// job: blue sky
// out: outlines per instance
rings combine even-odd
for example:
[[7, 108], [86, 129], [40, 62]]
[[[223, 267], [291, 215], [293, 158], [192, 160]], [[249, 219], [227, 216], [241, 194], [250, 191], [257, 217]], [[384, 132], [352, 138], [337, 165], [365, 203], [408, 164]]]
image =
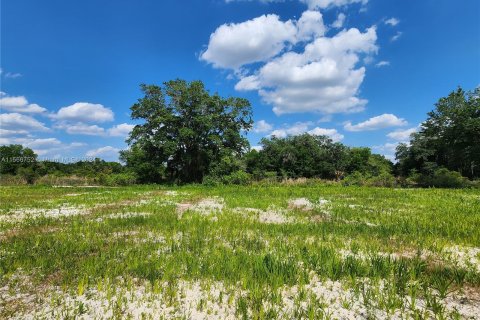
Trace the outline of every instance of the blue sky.
[[306, 132], [330, 135], [333, 139], [352, 146], [367, 146], [392, 158], [394, 146], [415, 130], [438, 99], [460, 86], [468, 90], [480, 85], [480, 2], [476, 0], [331, 0], [239, 1], [232, 0], [100, 1], [6, 0], [1, 2], [1, 87], [0, 144], [18, 143], [31, 147], [42, 157], [57, 158], [95, 156], [116, 161], [118, 150], [126, 148], [125, 138], [134, 123], [129, 118], [129, 108], [141, 95], [139, 83], [158, 84], [174, 78], [201, 79], [212, 92], [249, 98], [253, 106], [255, 126], [248, 136], [252, 146], [257, 146], [261, 138], [272, 134], [283, 136]]

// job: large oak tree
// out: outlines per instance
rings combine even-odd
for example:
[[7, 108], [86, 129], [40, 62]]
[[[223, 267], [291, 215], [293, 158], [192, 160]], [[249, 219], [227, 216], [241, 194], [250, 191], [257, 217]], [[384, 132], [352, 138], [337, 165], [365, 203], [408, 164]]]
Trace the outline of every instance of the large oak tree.
[[195, 81], [189, 82], [177, 79], [172, 81], [165, 82], [163, 86], [141, 84], [141, 89], [145, 96], [131, 107], [131, 118], [143, 122], [134, 127], [127, 141], [130, 145], [130, 149], [121, 153], [121, 157], [127, 164], [135, 170], [141, 182], [158, 182], [164, 180], [183, 183], [194, 182], [200, 182], [213, 166], [226, 156], [239, 156], [248, 150], [249, 144], [244, 135], [252, 126], [252, 113], [249, 101], [245, 99], [232, 97], [224, 98], [216, 94], [210, 94], [201, 81]]

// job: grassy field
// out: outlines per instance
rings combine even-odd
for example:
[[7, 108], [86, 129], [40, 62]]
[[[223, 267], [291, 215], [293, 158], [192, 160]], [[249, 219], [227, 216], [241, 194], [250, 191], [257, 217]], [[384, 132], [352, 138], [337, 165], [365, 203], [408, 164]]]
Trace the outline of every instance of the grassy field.
[[273, 319], [442, 318], [478, 318], [480, 314], [480, 190], [392, 189], [319, 185], [271, 185], [273, 186], [215, 187], [190, 186], [180, 187], [141, 186], [117, 188], [0, 187], [0, 318], [51, 318], [218, 319]]

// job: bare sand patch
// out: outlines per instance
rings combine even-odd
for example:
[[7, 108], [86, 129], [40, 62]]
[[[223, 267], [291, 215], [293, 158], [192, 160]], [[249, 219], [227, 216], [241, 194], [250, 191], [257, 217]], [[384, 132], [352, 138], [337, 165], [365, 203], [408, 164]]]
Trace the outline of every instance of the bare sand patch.
[[89, 212], [85, 207], [81, 206], [76, 207], [74, 206], [63, 205], [56, 208], [44, 209], [46, 208], [33, 208], [17, 209], [6, 214], [0, 215], [0, 222], [14, 223], [15, 222], [21, 222], [28, 219], [49, 218], [57, 218], [75, 216], [88, 214]]

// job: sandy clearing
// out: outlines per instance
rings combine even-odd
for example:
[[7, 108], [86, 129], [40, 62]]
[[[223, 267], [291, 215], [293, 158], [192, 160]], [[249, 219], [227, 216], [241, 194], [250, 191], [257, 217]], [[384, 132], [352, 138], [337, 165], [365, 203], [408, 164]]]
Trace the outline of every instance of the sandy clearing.
[[82, 206], [74, 207], [76, 206], [67, 206], [63, 205], [56, 208], [45, 209], [43, 208], [33, 208], [17, 209], [7, 214], [0, 215], [0, 222], [14, 223], [15, 222], [21, 222], [27, 219], [50, 218], [57, 218], [88, 214], [89, 210]]

